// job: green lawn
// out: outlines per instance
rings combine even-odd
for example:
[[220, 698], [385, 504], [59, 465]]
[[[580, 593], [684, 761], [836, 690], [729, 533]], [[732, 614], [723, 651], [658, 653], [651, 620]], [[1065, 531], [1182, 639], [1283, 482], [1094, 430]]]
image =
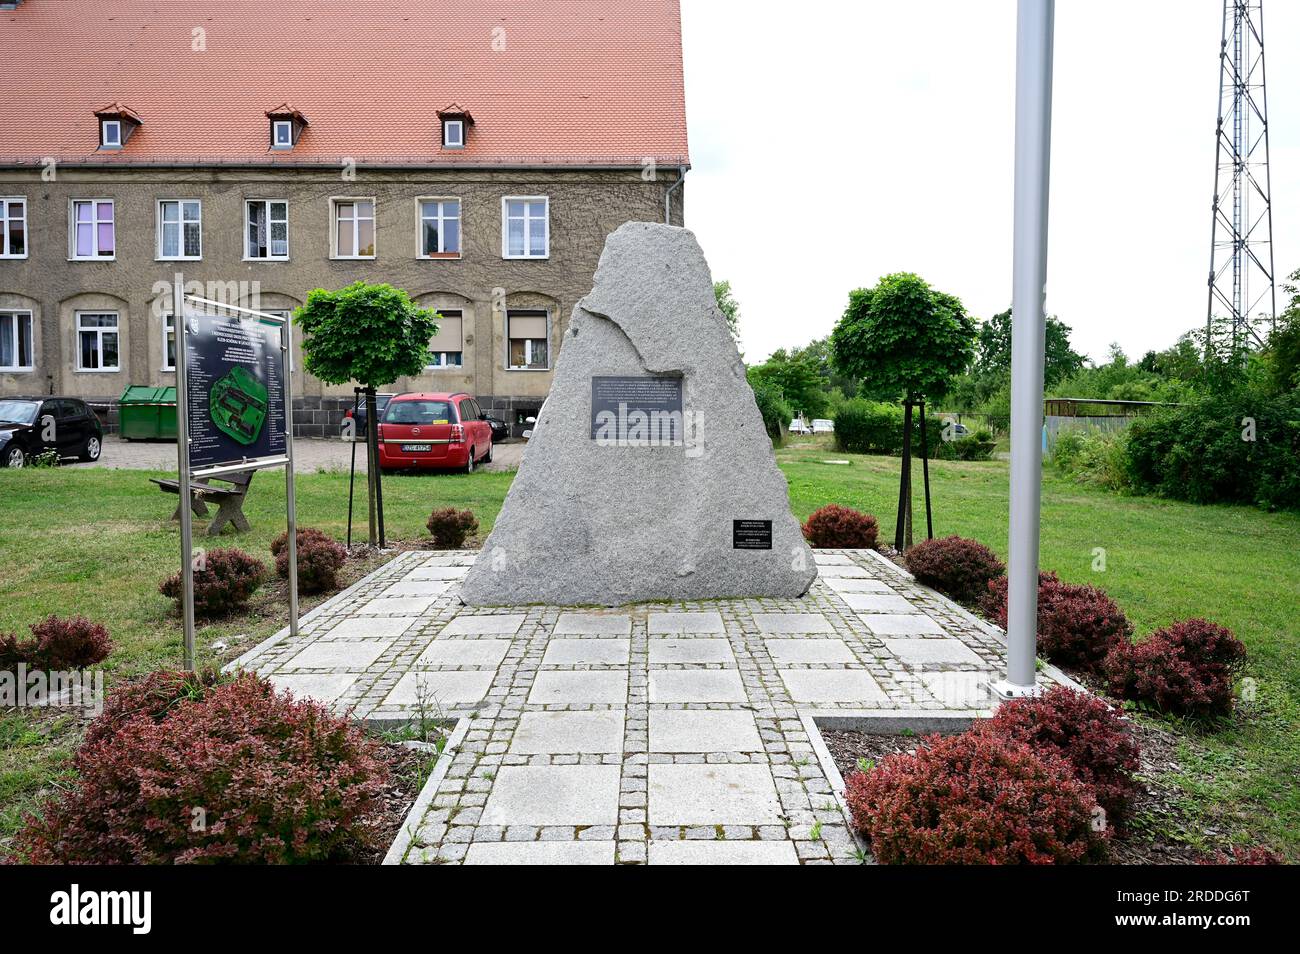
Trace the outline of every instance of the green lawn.
[[[1123, 497], [1083, 488], [1047, 474], [1043, 492], [1042, 564], [1072, 581], [1096, 583], [1113, 595], [1142, 633], [1178, 618], [1202, 614], [1232, 628], [1251, 649], [1250, 675], [1259, 682], [1258, 701], [1228, 727], [1214, 733], [1186, 732], [1182, 754], [1184, 810], [1200, 825], [1258, 838], [1300, 860], [1300, 644], [1294, 620], [1300, 568], [1300, 515], [1269, 514], [1245, 507], [1203, 507], [1149, 498]], [[176, 498], [159, 494], [144, 472], [69, 468], [0, 473], [0, 631], [20, 630], [44, 614], [82, 612], [108, 625], [117, 646], [107, 665], [114, 677], [180, 663], [180, 625], [156, 584], [177, 565], [178, 529], [168, 519]], [[790, 483], [792, 508], [801, 519], [824, 503], [834, 502], [878, 514], [882, 539], [892, 539], [898, 459], [847, 455], [807, 444], [786, 446], [778, 455]], [[0, 714], [0, 838], [14, 830], [20, 809], [60, 776], [75, 738], [68, 718]], [[931, 466], [936, 533], [975, 537], [1006, 556], [1007, 464], [935, 462]], [[479, 472], [475, 474], [384, 478], [389, 538], [410, 541], [428, 539], [423, 522], [432, 508], [451, 505], [474, 510], [486, 535], [513, 475]], [[346, 522], [347, 474], [321, 473], [298, 478], [299, 524], [326, 528], [342, 538]], [[277, 472], [258, 475], [247, 509], [254, 531], [221, 538], [269, 560], [268, 543], [283, 527], [283, 479]], [[243, 648], [283, 626], [283, 607], [267, 601], [248, 617], [199, 630], [200, 659], [213, 639], [240, 637]], [[364, 539], [364, 497], [359, 495], [356, 539]], [[1105, 549], [1106, 571], [1091, 570], [1096, 548]], [[850, 460], [848, 466], [822, 463], [826, 459]]]

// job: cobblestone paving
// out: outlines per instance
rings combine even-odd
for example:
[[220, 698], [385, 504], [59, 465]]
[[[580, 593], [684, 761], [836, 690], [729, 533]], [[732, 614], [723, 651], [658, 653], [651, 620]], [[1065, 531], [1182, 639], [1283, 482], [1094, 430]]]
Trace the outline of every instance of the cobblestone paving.
[[295, 641], [281, 634], [234, 663], [259, 670], [281, 685], [371, 720], [468, 719], [457, 745], [444, 756], [445, 771], [422, 816], [415, 820], [407, 863], [858, 863], [858, 852], [803, 715], [884, 711], [978, 710], [992, 705], [983, 683], [1003, 666], [1002, 634], [914, 580], [873, 551], [818, 551], [819, 578], [805, 597], [636, 605], [605, 610], [536, 606], [485, 609], [461, 606], [456, 589], [476, 554], [411, 552], [401, 555], [306, 618]]

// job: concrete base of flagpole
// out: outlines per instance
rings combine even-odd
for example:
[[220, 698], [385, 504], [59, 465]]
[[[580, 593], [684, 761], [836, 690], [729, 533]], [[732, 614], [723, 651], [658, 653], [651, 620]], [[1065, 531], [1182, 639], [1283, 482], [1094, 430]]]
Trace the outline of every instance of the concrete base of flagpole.
[[1005, 679], [991, 680], [985, 683], [999, 700], [1004, 701], [1027, 698], [1037, 698], [1044, 694], [1042, 687], [1036, 684], [1027, 686], [1013, 683]]

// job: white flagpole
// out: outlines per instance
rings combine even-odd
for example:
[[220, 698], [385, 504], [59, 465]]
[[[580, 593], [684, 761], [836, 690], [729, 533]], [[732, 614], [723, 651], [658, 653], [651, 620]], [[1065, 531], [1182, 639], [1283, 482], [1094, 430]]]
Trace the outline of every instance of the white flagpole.
[[1015, 132], [1010, 498], [1008, 592], [1008, 653], [1006, 678], [993, 686], [1002, 699], [1036, 695], [1037, 577], [1038, 573], [1042, 461], [1041, 436], [1044, 379], [1045, 299], [1050, 151], [1054, 0], [1018, 0]]

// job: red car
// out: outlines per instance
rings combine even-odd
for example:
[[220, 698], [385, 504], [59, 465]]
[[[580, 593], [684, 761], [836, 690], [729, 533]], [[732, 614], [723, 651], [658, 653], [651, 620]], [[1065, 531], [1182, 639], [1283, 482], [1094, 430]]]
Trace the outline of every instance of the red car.
[[474, 398], [466, 393], [423, 393], [413, 392], [394, 396], [380, 416], [378, 431], [380, 467], [384, 470], [427, 468], [459, 469], [471, 474], [477, 462], [492, 462], [492, 428]]

